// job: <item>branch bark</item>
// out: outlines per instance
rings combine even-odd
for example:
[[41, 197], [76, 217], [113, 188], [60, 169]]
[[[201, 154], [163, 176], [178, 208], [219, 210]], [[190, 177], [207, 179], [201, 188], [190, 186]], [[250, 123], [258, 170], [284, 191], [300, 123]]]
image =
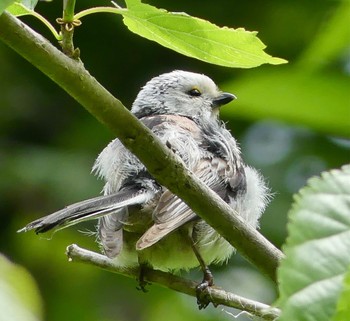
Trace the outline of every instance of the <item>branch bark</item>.
[[191, 173], [186, 169], [182, 161], [178, 158], [155, 137], [150, 130], [142, 124], [115, 98], [90, 75], [81, 62], [68, 58], [39, 34], [5, 11], [0, 17], [0, 39], [64, 89], [70, 95], [74, 98], [97, 119], [111, 130], [122, 142], [129, 149], [142, 161], [156, 180], [176, 194], [188, 204], [192, 210], [220, 233], [224, 237], [247, 259], [272, 279], [276, 281], [276, 269], [283, 254], [258, 232], [246, 225], [244, 221], [215, 193], [202, 183]]
[[[206, 293], [210, 302], [212, 302], [215, 306], [222, 305], [245, 311], [255, 316], [261, 317], [265, 320], [275, 320], [280, 314], [280, 310], [259, 302], [251, 300], [223, 290], [216, 287], [208, 287]], [[123, 268], [114, 264], [112, 260], [103, 255], [81, 248], [73, 243], [72, 245], [68, 246], [66, 253], [70, 262], [80, 262], [95, 266], [111, 272], [119, 274], [136, 279], [139, 275], [139, 269], [134, 268]], [[198, 283], [171, 274], [156, 270], [149, 269], [145, 269], [144, 274], [145, 280], [149, 282], [158, 284], [176, 291], [182, 293], [195, 297], [196, 295], [196, 287]]]

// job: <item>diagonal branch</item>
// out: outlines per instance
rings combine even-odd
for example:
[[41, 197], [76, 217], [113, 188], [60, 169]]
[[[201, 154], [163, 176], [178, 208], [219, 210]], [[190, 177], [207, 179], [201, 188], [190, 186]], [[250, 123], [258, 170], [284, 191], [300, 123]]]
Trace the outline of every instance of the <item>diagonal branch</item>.
[[[216, 305], [223, 305], [245, 311], [255, 316], [261, 317], [265, 320], [275, 320], [280, 314], [280, 310], [259, 302], [251, 300], [223, 290], [216, 287], [208, 287], [206, 290], [209, 301]], [[74, 244], [67, 247], [67, 255], [70, 262], [81, 262], [96, 266], [105, 270], [132, 278], [137, 278], [139, 275], [139, 269], [135, 268], [123, 268], [114, 264], [112, 260], [103, 255], [81, 248]], [[146, 269], [144, 272], [144, 276], [147, 281], [158, 284], [181, 293], [196, 297], [196, 287], [198, 283], [176, 276], [172, 274], [150, 269]]]
[[128, 110], [88, 73], [81, 62], [68, 58], [39, 34], [5, 11], [0, 17], [0, 39], [49, 77], [74, 98], [96, 118], [113, 132], [131, 152], [135, 154], [145, 165], [149, 171], [158, 182], [168, 188], [186, 202], [195, 213], [205, 220], [233, 245], [242, 255], [272, 279], [276, 281], [276, 269], [283, 254], [258, 232], [250, 227], [216, 194], [185, 168], [184, 164], [143, 125]]

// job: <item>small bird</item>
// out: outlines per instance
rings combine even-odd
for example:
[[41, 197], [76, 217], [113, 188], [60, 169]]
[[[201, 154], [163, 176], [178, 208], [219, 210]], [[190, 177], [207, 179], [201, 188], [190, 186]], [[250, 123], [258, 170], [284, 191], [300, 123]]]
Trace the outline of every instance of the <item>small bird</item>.
[[[208, 265], [226, 262], [234, 252], [234, 248], [210, 226], [193, 212], [181, 199], [156, 181], [137, 157], [124, 147], [119, 139], [114, 139], [99, 155], [92, 170], [105, 180], [103, 191], [104, 195], [77, 203], [30, 223], [18, 232], [33, 230], [38, 233], [62, 229], [86, 220], [98, 219], [97, 238], [103, 253], [122, 267], [148, 266], [164, 271], [176, 272], [182, 270], [187, 270], [200, 266], [205, 274], [201, 287], [212, 286], [213, 280]], [[218, 118], [220, 107], [237, 98], [231, 93], [221, 92], [213, 81], [205, 75], [177, 70], [151, 79], [141, 90], [133, 103], [131, 112], [145, 125], [168, 147], [183, 160], [187, 168], [231, 206], [235, 213], [243, 218], [252, 227], [257, 228], [259, 219], [268, 202], [268, 190], [261, 175], [254, 169], [244, 164], [236, 141]], [[198, 304], [203, 308], [208, 303]]]

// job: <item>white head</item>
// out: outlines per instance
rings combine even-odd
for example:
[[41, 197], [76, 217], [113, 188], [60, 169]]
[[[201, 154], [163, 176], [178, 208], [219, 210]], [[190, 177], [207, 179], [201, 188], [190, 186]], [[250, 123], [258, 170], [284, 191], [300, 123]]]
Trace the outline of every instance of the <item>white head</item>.
[[138, 117], [163, 114], [171, 114], [182, 115], [193, 118], [217, 118], [219, 107], [235, 99], [235, 96], [229, 93], [220, 92], [215, 83], [208, 77], [204, 75], [195, 73], [177, 70], [169, 73], [166, 73], [152, 79], [142, 88], [132, 106], [132, 112]]

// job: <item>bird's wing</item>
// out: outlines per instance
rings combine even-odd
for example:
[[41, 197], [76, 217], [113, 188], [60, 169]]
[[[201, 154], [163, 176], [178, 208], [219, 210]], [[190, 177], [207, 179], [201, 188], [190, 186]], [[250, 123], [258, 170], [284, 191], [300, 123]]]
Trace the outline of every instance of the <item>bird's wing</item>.
[[[141, 238], [137, 241], [136, 248], [140, 250], [144, 249], [154, 244], [174, 230], [188, 222], [197, 218], [197, 215], [177, 196], [166, 190], [161, 196], [153, 215], [155, 224], [145, 232]], [[213, 190], [224, 200], [231, 189], [230, 182], [230, 177], [235, 174], [233, 170], [224, 159], [217, 157], [202, 159], [194, 170], [194, 174], [204, 183]]]
[[120, 211], [123, 207], [133, 205], [145, 203], [154, 196], [154, 192], [146, 189], [137, 189], [127, 188], [129, 189], [124, 189], [114, 194], [94, 198], [76, 203], [68, 206], [61, 210], [41, 218], [30, 223], [17, 232], [26, 232], [34, 229], [37, 234], [46, 232], [50, 230], [59, 230], [78, 223], [80, 222], [98, 218], [106, 215]]
[[160, 202], [156, 209], [154, 214], [155, 224], [146, 231], [138, 241], [136, 245], [136, 250], [141, 250], [150, 246], [157, 242], [172, 231], [197, 217], [187, 205], [179, 198], [167, 190], [161, 195]]

